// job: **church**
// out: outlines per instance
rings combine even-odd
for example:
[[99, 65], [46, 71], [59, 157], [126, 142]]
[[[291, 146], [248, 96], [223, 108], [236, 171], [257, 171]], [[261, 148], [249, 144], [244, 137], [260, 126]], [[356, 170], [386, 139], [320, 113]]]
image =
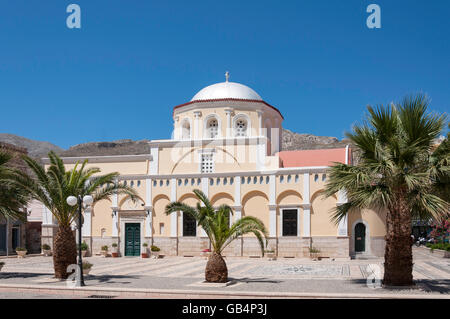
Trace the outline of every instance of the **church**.
[[[210, 248], [207, 236], [193, 219], [180, 213], [166, 216], [164, 212], [166, 205], [174, 200], [193, 206], [198, 202], [192, 190], [201, 189], [215, 207], [226, 204], [233, 208], [232, 222], [244, 216], [255, 216], [264, 222], [269, 234], [267, 250], [274, 250], [279, 257], [308, 257], [312, 248], [318, 249], [323, 258], [347, 259], [356, 255], [384, 256], [385, 216], [383, 212], [368, 210], [353, 213], [336, 225], [330, 220], [332, 208], [347, 202], [345, 192], [340, 192], [329, 198], [323, 197], [323, 190], [328, 178], [327, 169], [333, 162], [352, 163], [352, 150], [349, 146], [341, 148], [291, 151], [282, 151], [281, 146], [283, 115], [279, 109], [263, 100], [261, 96], [248, 86], [230, 81], [228, 71], [224, 82], [211, 85], [202, 89], [188, 102], [173, 107], [173, 133], [170, 139], [149, 141], [150, 151], [139, 155], [94, 156], [82, 157], [62, 157], [67, 169], [73, 168], [76, 163], [88, 159], [88, 166], [101, 168], [101, 173], [120, 172], [119, 180], [134, 188], [139, 195], [139, 200], [134, 202], [125, 196], [116, 196], [96, 203], [85, 211], [82, 235], [92, 255], [99, 253], [102, 246], [117, 243], [120, 256], [140, 256], [144, 243], [158, 246], [165, 256], [199, 256], [204, 249]], [[256, 237], [246, 235], [236, 240], [222, 253], [226, 256], [262, 256]], [[51, 212], [45, 209], [43, 214], [42, 241], [51, 245], [55, 227]], [[48, 158], [43, 161], [48, 166]]]

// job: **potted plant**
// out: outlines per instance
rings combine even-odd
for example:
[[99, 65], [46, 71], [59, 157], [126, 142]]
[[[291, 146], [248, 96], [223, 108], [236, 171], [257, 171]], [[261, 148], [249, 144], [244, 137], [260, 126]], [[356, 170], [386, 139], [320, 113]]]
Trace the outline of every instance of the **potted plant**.
[[147, 250], [148, 244], [146, 243], [144, 243], [142, 244], [143, 248], [141, 255], [142, 258], [148, 258], [149, 256]]
[[18, 258], [25, 258], [26, 252], [27, 254], [27, 249], [22, 247], [17, 247], [16, 250], [16, 252], [18, 256]]
[[107, 257], [108, 251], [108, 247], [109, 246], [105, 245], [101, 247], [101, 254], [103, 257]]
[[5, 263], [4, 262], [0, 262], [0, 272], [3, 267]]
[[276, 260], [275, 250], [265, 250], [265, 254], [268, 259], [271, 260]]
[[93, 264], [90, 263], [86, 261], [83, 261], [82, 265], [83, 269], [83, 273], [84, 275], [88, 275], [93, 265]]
[[151, 253], [154, 259], [155, 257], [155, 259], [159, 258], [159, 256], [160, 248], [154, 245], [152, 245], [151, 248]]
[[315, 260], [319, 259], [320, 261], [320, 250], [316, 248], [313, 247], [309, 248], [309, 250], [311, 259]]
[[51, 247], [47, 244], [43, 244], [42, 247], [42, 249], [44, 256], [51, 256]]
[[81, 245], [82, 255], [82, 257], [85, 257], [87, 254], [88, 250], [88, 246], [86, 242], [84, 240]]
[[112, 257], [118, 257], [118, 245], [117, 243], [113, 243], [112, 246], [112, 254], [111, 252]]

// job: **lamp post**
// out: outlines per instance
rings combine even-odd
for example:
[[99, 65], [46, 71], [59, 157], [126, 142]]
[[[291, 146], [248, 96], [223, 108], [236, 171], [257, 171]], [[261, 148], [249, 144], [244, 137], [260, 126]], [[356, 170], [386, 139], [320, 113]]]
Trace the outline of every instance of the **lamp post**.
[[81, 195], [78, 195], [78, 197], [72, 196], [67, 197], [67, 201], [68, 205], [73, 206], [78, 205], [78, 262], [78, 266], [79, 270], [77, 274], [75, 287], [80, 287], [85, 286], [83, 275], [82, 258], [82, 252], [81, 248], [82, 238], [82, 204], [89, 205], [93, 204], [93, 197], [89, 195], [85, 195], [82, 199]]

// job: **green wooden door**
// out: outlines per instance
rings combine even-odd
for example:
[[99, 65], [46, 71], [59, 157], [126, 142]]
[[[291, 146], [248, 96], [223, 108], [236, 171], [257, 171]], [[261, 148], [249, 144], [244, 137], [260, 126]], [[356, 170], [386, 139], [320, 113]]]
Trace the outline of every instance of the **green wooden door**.
[[140, 224], [138, 223], [126, 223], [125, 230], [125, 256], [139, 256], [140, 254]]
[[364, 224], [362, 223], [358, 223], [355, 227], [355, 251], [358, 252], [364, 252], [365, 250], [365, 244], [366, 228]]

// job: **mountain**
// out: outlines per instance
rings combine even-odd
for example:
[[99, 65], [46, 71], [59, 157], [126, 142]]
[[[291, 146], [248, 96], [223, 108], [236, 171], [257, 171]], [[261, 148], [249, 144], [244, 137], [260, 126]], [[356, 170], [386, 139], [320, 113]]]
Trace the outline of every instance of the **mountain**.
[[49, 142], [45, 142], [33, 140], [19, 136], [11, 134], [5, 133], [0, 133], [0, 142], [3, 142], [15, 145], [21, 147], [26, 148], [29, 156], [35, 158], [39, 159], [47, 156], [48, 152], [53, 151], [58, 154], [59, 154], [65, 150], [60, 147]]
[[[135, 141], [128, 139], [117, 140], [108, 142], [92, 142], [75, 145], [66, 150], [48, 142], [37, 141], [10, 134], [0, 134], [0, 142], [4, 142], [16, 145], [27, 149], [30, 156], [37, 158], [47, 157], [48, 152], [52, 150], [58, 154], [65, 157], [91, 156], [114, 155], [127, 155], [150, 154], [150, 148], [147, 139]], [[321, 136], [317, 136], [310, 134], [299, 134], [283, 128], [282, 143], [282, 150], [297, 150], [327, 148], [339, 148], [344, 147], [350, 143], [346, 140], [339, 140], [335, 137]]]

